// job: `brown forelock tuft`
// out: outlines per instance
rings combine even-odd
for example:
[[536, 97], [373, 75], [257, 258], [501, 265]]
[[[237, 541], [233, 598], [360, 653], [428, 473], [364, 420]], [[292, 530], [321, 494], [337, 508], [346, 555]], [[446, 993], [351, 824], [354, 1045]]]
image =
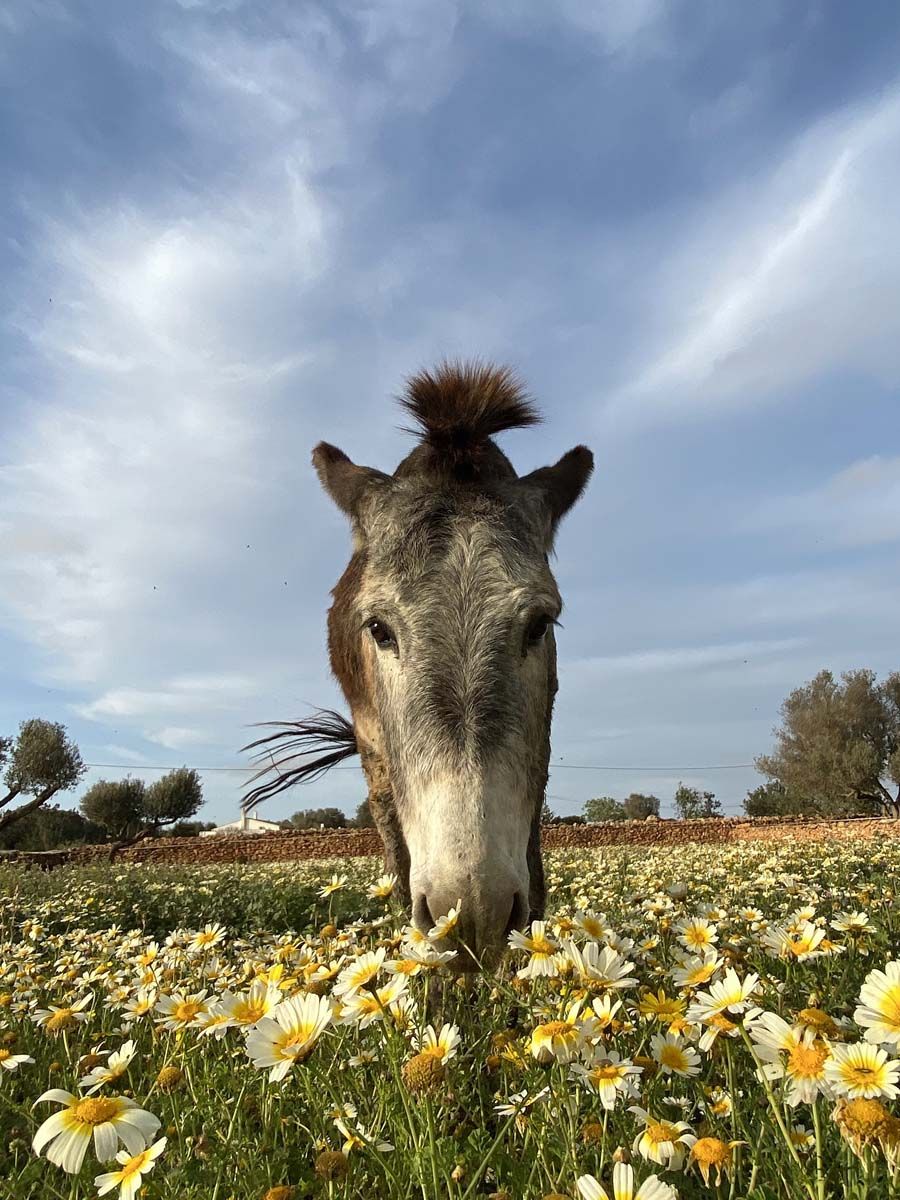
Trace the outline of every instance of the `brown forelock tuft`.
[[479, 449], [494, 435], [508, 429], [533, 426], [542, 419], [524, 390], [524, 386], [511, 369], [478, 361], [462, 362], [444, 361], [433, 372], [424, 370], [409, 378], [399, 402], [413, 416], [419, 428], [404, 430], [419, 435], [450, 467], [477, 457]]

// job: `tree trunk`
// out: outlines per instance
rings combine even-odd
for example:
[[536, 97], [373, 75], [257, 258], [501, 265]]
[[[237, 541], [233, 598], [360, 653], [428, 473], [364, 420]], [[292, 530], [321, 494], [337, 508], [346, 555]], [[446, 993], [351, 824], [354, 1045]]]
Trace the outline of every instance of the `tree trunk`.
[[59, 789], [57, 785], [52, 785], [23, 805], [0, 816], [0, 832], [30, 813], [36, 810], [54, 795]]
[[17, 786], [11, 789], [0, 801], [0, 808], [4, 807], [12, 801], [20, 792], [21, 788]]
[[118, 852], [133, 845], [153, 831], [157, 827], [154, 825], [145, 825], [135, 834], [129, 838], [121, 838], [112, 844], [109, 848], [108, 862], [113, 863]]

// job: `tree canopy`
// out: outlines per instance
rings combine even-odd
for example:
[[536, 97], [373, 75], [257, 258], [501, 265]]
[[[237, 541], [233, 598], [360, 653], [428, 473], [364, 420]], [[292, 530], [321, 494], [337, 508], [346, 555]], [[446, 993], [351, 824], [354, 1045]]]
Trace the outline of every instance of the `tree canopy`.
[[744, 811], [748, 816], [759, 817], [797, 815], [809, 811], [809, 804], [801, 798], [793, 795], [777, 780], [771, 780], [749, 791], [743, 802]]
[[37, 718], [22, 721], [16, 740], [7, 737], [0, 740], [0, 764], [5, 766], [3, 780], [8, 790], [0, 799], [0, 809], [4, 809], [19, 795], [30, 797], [27, 802], [0, 815], [0, 831], [38, 809], [58, 792], [69, 790], [77, 785], [87, 769], [76, 744], [69, 737], [64, 725]]
[[625, 820], [624, 806], [622, 802], [610, 796], [601, 796], [589, 799], [584, 805], [583, 810], [584, 817], [588, 822], [595, 823], [610, 821]]
[[773, 731], [776, 741], [774, 752], [756, 759], [757, 770], [781, 785], [787, 794], [805, 797], [808, 811], [837, 815], [882, 811], [900, 815], [900, 672], [894, 672], [878, 685], [874, 671], [864, 669], [844, 672], [838, 682], [830, 671], [822, 670], [808, 683], [792, 691], [781, 706], [782, 725]]
[[0, 848], [24, 851], [44, 851], [71, 845], [102, 842], [106, 835], [104, 829], [83, 817], [78, 811], [62, 808], [53, 804], [48, 804], [36, 809], [0, 833]]
[[323, 807], [295, 812], [290, 818], [290, 825], [298, 829], [317, 829], [323, 826], [327, 829], [344, 828], [348, 825], [348, 818], [342, 810], [336, 807]]
[[353, 822], [354, 826], [358, 828], [375, 828], [375, 821], [371, 811], [368, 799], [364, 799], [358, 806]]
[[654, 816], [658, 817], [660, 809], [660, 800], [655, 796], [635, 792], [630, 794], [623, 802], [623, 807], [625, 818], [631, 820], [639, 820]]
[[116, 781], [100, 780], [87, 790], [80, 800], [81, 811], [86, 818], [101, 826], [116, 840], [136, 839], [142, 836], [157, 834], [164, 826], [187, 821], [196, 814], [203, 802], [201, 780], [196, 770], [183, 767], [168, 772], [148, 787], [142, 780], [129, 777]]
[[723, 816], [720, 803], [716, 799], [714, 793], [690, 787], [680, 782], [674, 796], [674, 806], [678, 817], [685, 820], [702, 819]]

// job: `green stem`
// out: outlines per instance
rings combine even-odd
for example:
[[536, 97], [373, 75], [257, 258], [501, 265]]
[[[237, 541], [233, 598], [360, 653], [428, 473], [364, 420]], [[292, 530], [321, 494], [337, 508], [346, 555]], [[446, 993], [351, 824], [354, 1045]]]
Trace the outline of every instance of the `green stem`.
[[818, 1098], [811, 1104], [816, 1144], [816, 1184], [817, 1200], [825, 1200], [825, 1178], [823, 1166], [823, 1155], [822, 1134]]
[[[777, 1123], [785, 1144], [799, 1170], [804, 1173], [803, 1164], [789, 1134], [769, 1080], [762, 1069], [762, 1065], [756, 1054], [751, 1041], [744, 1027], [742, 1023], [739, 1026], [742, 1037], [756, 1067], [758, 1076], [763, 1085], [769, 1105]], [[807, 1183], [806, 1188], [812, 1200], [819, 1200], [811, 1185]]]
[[482, 1174], [488, 1164], [493, 1153], [512, 1125], [516, 1114], [512, 1114], [504, 1123], [473, 1174], [472, 1181], [459, 1200], [468, 1200], [477, 1187]]

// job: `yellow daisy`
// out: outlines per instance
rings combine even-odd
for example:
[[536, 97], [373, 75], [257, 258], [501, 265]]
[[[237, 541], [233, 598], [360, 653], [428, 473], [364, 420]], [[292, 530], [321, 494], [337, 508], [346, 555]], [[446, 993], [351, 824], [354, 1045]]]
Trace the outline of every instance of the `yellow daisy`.
[[831, 1056], [825, 1065], [825, 1075], [837, 1095], [852, 1099], [895, 1098], [900, 1094], [897, 1085], [900, 1074], [900, 1063], [888, 1060], [887, 1053], [881, 1048], [865, 1042], [852, 1045], [835, 1044], [831, 1046]]
[[167, 1139], [163, 1137], [141, 1152], [132, 1156], [125, 1150], [119, 1151], [115, 1160], [121, 1164], [120, 1169], [95, 1176], [94, 1183], [98, 1190], [98, 1195], [102, 1196], [118, 1186], [120, 1200], [134, 1200], [142, 1185], [144, 1175], [152, 1169], [156, 1160], [166, 1147]]
[[884, 971], [874, 970], [868, 974], [860, 991], [860, 1003], [854, 1014], [854, 1021], [865, 1030], [865, 1040], [877, 1044], [890, 1044], [900, 1047], [900, 959], [886, 963]]
[[96, 1157], [102, 1162], [114, 1158], [120, 1140], [131, 1154], [136, 1154], [145, 1148], [160, 1126], [160, 1120], [124, 1096], [81, 1098], [61, 1089], [49, 1089], [34, 1102], [51, 1101], [61, 1103], [64, 1107], [47, 1118], [38, 1129], [33, 1140], [34, 1153], [39, 1154], [45, 1149], [47, 1159], [68, 1173], [76, 1175], [81, 1168], [88, 1146], [93, 1138]]

